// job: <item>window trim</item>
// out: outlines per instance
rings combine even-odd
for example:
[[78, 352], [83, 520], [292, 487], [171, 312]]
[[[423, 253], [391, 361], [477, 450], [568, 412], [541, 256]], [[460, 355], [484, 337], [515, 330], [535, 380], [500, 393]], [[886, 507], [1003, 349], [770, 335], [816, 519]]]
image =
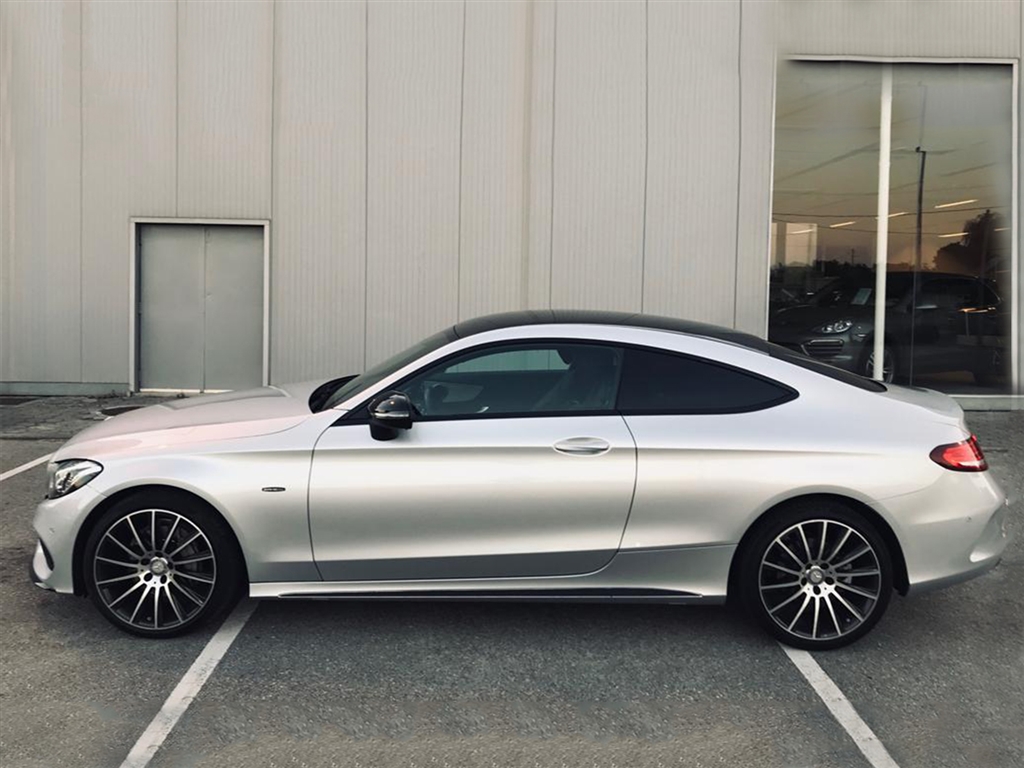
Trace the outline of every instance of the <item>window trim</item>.
[[421, 416], [414, 419], [414, 423], [480, 420], [609, 416], [690, 415], [729, 415], [755, 412], [779, 406], [796, 399], [801, 395], [794, 387], [762, 374], [705, 357], [643, 344], [562, 337], [538, 337], [527, 339], [510, 339], [488, 342], [453, 352], [418, 368], [389, 387], [374, 393], [337, 419], [331, 426], [362, 425], [370, 423], [367, 411], [370, 403], [389, 392], [402, 391], [402, 386], [430, 367], [440, 366], [458, 357], [481, 350], [528, 344], [544, 345], [561, 343], [617, 348], [623, 350], [622, 363], [624, 373], [626, 362], [626, 352], [630, 349], [679, 357], [718, 367], [766, 382], [786, 392], [775, 400], [758, 405], [729, 408], [650, 409], [623, 409], [619, 407], [622, 382], [621, 372], [615, 394], [615, 407], [609, 410], [521, 412], [432, 416]]

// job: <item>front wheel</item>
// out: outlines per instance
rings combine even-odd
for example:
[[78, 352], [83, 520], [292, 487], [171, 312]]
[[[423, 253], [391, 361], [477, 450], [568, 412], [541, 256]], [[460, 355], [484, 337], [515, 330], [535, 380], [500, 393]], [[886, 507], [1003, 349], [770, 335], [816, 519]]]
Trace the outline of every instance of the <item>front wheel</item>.
[[[893, 348], [890, 344], [886, 343], [883, 348], [882, 379], [883, 383], [893, 383], [896, 377], [897, 365], [897, 356]], [[873, 348], [869, 347], [862, 357], [861, 361], [860, 370], [861, 375], [868, 378], [874, 378], [874, 353]]]
[[872, 525], [859, 514], [840, 502], [828, 500], [810, 500], [795, 503], [763, 524], [740, 554], [740, 591], [746, 611], [776, 638], [790, 646], [810, 650], [833, 649], [852, 643], [867, 633], [881, 618], [891, 597], [893, 582], [891, 558], [884, 541]]
[[240, 553], [230, 528], [219, 516], [199, 501], [183, 494], [138, 494], [120, 501], [104, 513], [93, 528], [85, 546], [84, 574], [89, 595], [104, 617], [120, 629], [137, 635], [159, 638], [182, 634], [225, 612], [236, 601], [244, 579]]

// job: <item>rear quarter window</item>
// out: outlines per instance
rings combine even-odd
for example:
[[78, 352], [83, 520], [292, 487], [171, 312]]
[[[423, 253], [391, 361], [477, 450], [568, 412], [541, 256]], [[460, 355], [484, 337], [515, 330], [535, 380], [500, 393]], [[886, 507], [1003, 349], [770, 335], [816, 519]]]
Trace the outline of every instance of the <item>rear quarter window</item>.
[[789, 387], [759, 375], [709, 360], [678, 354], [627, 347], [617, 406], [619, 411], [626, 414], [684, 414], [739, 413], [764, 409], [795, 399], [799, 394]]

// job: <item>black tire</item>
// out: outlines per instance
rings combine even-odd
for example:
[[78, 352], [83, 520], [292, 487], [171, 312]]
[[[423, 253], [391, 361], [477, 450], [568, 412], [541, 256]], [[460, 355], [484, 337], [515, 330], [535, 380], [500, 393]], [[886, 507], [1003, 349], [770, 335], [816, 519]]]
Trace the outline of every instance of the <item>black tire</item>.
[[203, 502], [186, 493], [167, 491], [137, 493], [118, 501], [101, 515], [89, 533], [84, 549], [83, 576], [88, 594], [102, 615], [121, 630], [143, 637], [164, 638], [182, 635], [223, 614], [235, 604], [247, 582], [244, 562], [237, 542], [227, 523]]
[[832, 499], [805, 499], [795, 501], [778, 510], [757, 527], [739, 553], [738, 591], [745, 612], [778, 640], [793, 647], [809, 650], [828, 650], [848, 645], [868, 633], [884, 614], [893, 591], [893, 570], [891, 554], [883, 538], [862, 514], [840, 501]]
[[[895, 347], [887, 341], [883, 348], [883, 371], [888, 367], [889, 373], [883, 372], [883, 383], [894, 383], [900, 374], [900, 359]], [[873, 343], [870, 338], [866, 343], [867, 347], [862, 354], [858, 364], [858, 373], [868, 378], [873, 378]]]

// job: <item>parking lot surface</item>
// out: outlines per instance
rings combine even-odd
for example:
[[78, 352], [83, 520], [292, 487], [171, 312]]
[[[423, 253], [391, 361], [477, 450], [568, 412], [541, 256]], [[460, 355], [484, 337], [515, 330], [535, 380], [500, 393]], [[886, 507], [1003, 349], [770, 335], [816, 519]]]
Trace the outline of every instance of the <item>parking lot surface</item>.
[[[160, 766], [852, 766], [871, 764], [778, 645], [727, 609], [659, 606], [421, 603], [262, 602], [149, 765]], [[1011, 504], [1011, 525], [1016, 538], [998, 569], [968, 584], [893, 602], [887, 615], [871, 634], [846, 650], [812, 654], [900, 766], [1024, 766], [1024, 549], [1020, 502], [1024, 486], [1024, 413], [968, 414]], [[46, 477], [42, 464], [0, 483], [0, 766], [119, 766], [216, 628], [166, 642], [141, 640], [117, 632], [83, 599], [52, 595], [32, 587], [25, 572], [34, 542], [30, 521]], [[0, 471], [5, 472], [53, 451], [72, 433], [101, 417], [100, 409], [129, 401], [51, 398], [0, 409]]]

